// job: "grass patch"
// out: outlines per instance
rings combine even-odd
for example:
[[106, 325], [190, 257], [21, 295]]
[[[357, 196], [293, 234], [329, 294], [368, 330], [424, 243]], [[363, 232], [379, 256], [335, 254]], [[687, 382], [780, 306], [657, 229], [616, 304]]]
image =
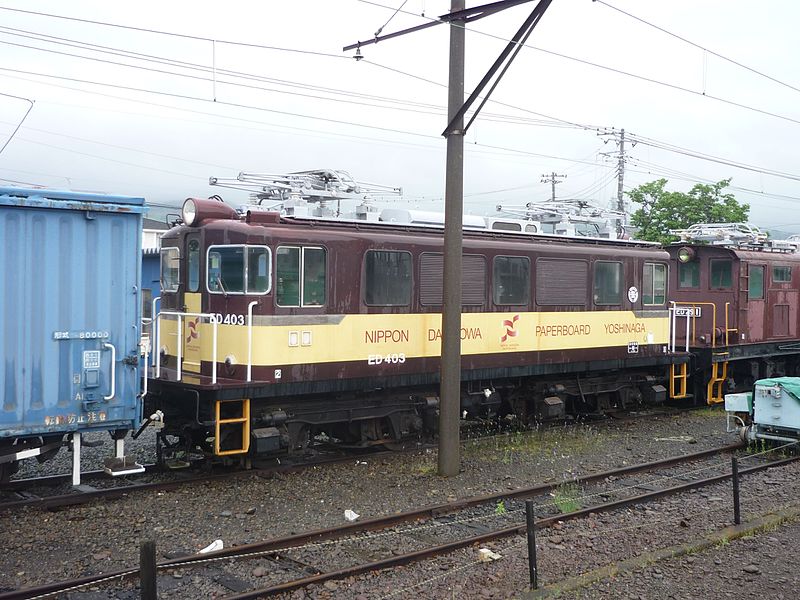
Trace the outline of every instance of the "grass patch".
[[718, 405], [710, 406], [692, 411], [686, 414], [692, 416], [697, 416], [701, 418], [717, 418], [724, 415], [724, 404], [720, 404]]
[[565, 483], [558, 486], [552, 494], [554, 499], [553, 502], [562, 514], [573, 512], [581, 508], [581, 504], [578, 499], [581, 494], [581, 490], [577, 484], [573, 483]]
[[573, 426], [564, 429], [554, 428], [540, 430], [513, 432], [482, 439], [465, 441], [463, 457], [489, 462], [500, 462], [504, 464], [513, 464], [516, 458], [524, 458], [530, 456], [542, 456], [559, 457], [586, 454], [597, 448], [601, 443], [601, 439], [609, 439], [607, 435], [603, 438], [592, 428]]
[[424, 475], [431, 475], [436, 473], [438, 469], [437, 465], [432, 462], [426, 462], [416, 467], [415, 471], [419, 474]]

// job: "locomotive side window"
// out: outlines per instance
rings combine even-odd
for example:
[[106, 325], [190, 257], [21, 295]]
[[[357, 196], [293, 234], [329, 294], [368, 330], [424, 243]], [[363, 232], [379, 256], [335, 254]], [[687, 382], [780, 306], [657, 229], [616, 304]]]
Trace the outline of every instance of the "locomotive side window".
[[622, 264], [615, 262], [596, 261], [594, 269], [594, 303], [597, 305], [617, 305], [621, 303], [621, 294]]
[[278, 247], [276, 251], [276, 301], [279, 306], [300, 306], [300, 286], [299, 282], [300, 264], [300, 248], [294, 247]]
[[690, 262], [678, 262], [678, 288], [699, 288], [700, 284], [700, 269], [699, 262], [695, 261]]
[[177, 292], [179, 285], [179, 264], [180, 253], [178, 248], [173, 247], [161, 248], [161, 288], [163, 292]]
[[303, 248], [302, 258], [303, 262], [302, 306], [318, 306], [325, 304], [326, 278], [325, 274], [326, 266], [326, 258], [324, 249], [320, 248]]
[[409, 252], [401, 251], [380, 251], [368, 250], [365, 255], [365, 282], [364, 301], [367, 305], [382, 306], [406, 306], [410, 304], [412, 284], [412, 257]]
[[528, 303], [530, 286], [530, 260], [526, 257], [495, 256], [493, 266], [493, 293], [494, 303], [498, 305], [523, 305]]
[[730, 289], [732, 286], [732, 261], [728, 260], [710, 260], [710, 287], [713, 289]]
[[644, 263], [642, 299], [644, 305], [663, 305], [666, 300], [666, 278], [667, 270], [666, 265], [657, 263]]
[[319, 306], [325, 304], [326, 282], [326, 259], [325, 250], [320, 248], [280, 247], [276, 250], [276, 301], [279, 306], [289, 307], [312, 306]]
[[269, 291], [270, 284], [269, 269], [270, 265], [268, 248], [262, 247], [247, 247], [247, 291], [250, 293], [265, 293]]
[[497, 230], [511, 231], [520, 232], [522, 229], [521, 224], [498, 221], [493, 223], [492, 224], [492, 229]]
[[200, 246], [198, 240], [192, 239], [188, 245], [188, 255], [187, 259], [188, 267], [188, 288], [190, 292], [198, 292], [200, 285]]
[[764, 299], [764, 266], [749, 265], [748, 294], [748, 299]]
[[269, 248], [260, 246], [226, 245], [209, 247], [207, 263], [207, 283], [208, 291], [213, 294], [266, 294], [269, 290]]
[[588, 294], [587, 285], [588, 265], [586, 261], [566, 259], [553, 259], [541, 258], [536, 261], [536, 285], [535, 296], [537, 305], [578, 306], [585, 306]]
[[782, 283], [791, 282], [791, 267], [785, 266], [774, 266], [772, 272], [772, 281], [775, 283]]

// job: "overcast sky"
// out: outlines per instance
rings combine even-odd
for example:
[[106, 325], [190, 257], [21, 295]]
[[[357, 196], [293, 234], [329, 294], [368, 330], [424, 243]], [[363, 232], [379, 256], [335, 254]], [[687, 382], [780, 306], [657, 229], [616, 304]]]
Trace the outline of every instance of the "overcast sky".
[[[208, 186], [208, 177], [235, 177], [239, 171], [278, 173], [319, 168], [343, 169], [359, 180], [403, 187], [405, 200], [426, 209], [439, 209], [444, 192], [445, 143], [444, 138], [449, 31], [446, 24], [363, 48], [359, 63], [342, 46], [371, 38], [382, 25], [384, 34], [426, 22], [449, 10], [449, 0], [324, 0], [196, 2], [141, 0], [137, 2], [0, 0], [0, 131], [1, 146], [27, 112], [31, 99], [35, 106], [0, 157], [0, 184], [29, 184], [145, 196], [152, 204], [179, 206], [184, 198], [218, 193], [237, 206], [247, 195]], [[759, 225], [800, 231], [800, 164], [796, 141], [800, 132], [800, 79], [798, 75], [800, 4], [791, 1], [677, 0], [670, 2], [555, 0], [465, 138], [465, 211], [489, 214], [497, 204], [516, 205], [549, 199], [551, 187], [540, 176], [553, 171], [568, 176], [557, 188], [558, 198], [581, 198], [606, 206], [616, 199], [616, 161], [601, 155], [617, 148], [597, 131], [625, 128], [628, 138], [625, 189], [665, 176], [671, 189], [687, 191], [693, 184], [732, 177], [737, 199], [752, 204], [751, 220]], [[470, 92], [535, 5], [530, 3], [471, 24], [467, 33], [466, 89]], [[616, 7], [697, 45], [691, 45], [619, 12]], [[748, 166], [749, 170], [689, 156], [704, 155]], [[78, 19], [121, 25], [125, 28], [83, 22]]]

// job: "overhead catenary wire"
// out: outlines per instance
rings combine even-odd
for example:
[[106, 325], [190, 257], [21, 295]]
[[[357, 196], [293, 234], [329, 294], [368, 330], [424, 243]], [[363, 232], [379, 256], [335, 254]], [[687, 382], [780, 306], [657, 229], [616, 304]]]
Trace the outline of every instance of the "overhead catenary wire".
[[[710, 99], [746, 110], [794, 123], [800, 125], [800, 119], [798, 119], [710, 94], [703, 91], [699, 91], [643, 75], [637, 74], [591, 61], [587, 59], [580, 58], [528, 44], [522, 44], [523, 47], [574, 62], [650, 83], [697, 96]], [[472, 34], [487, 37], [508, 43], [510, 40], [501, 36], [478, 30], [464, 28]], [[372, 0], [356, 0], [363, 3], [387, 9], [395, 10], [393, 8]], [[433, 22], [439, 19], [429, 17], [421, 17]], [[459, 27], [458, 23], [452, 23], [451, 27]], [[416, 13], [407, 12], [415, 16]]]
[[[286, 87], [344, 96], [348, 98], [358, 98], [362, 100], [346, 100], [257, 86], [250, 86], [236, 82], [219, 80], [214, 77], [208, 78], [111, 60], [0, 40], [3, 44], [120, 66], [198, 80], [285, 94], [289, 94], [317, 99], [414, 112], [435, 115], [446, 114], [446, 108], [439, 105], [333, 88], [291, 81], [245, 72], [220, 68], [149, 54], [145, 54], [105, 45], [94, 44], [64, 37], [47, 35], [20, 29], [0, 26], [0, 33], [38, 41], [127, 58], [211, 74], [215, 73], [241, 79], [264, 82]], [[482, 114], [483, 120], [517, 123], [530, 123], [539, 126], [568, 126], [548, 117], [546, 121], [537, 121], [526, 117], [493, 113]], [[401, 105], [401, 107], [370, 103], [363, 100], [370, 100], [391, 105]], [[525, 109], [508, 104], [502, 103], [506, 107], [524, 111]], [[585, 128], [587, 126], [571, 125], [577, 127]], [[436, 83], [429, 80], [424, 80], [429, 83]]]
[[759, 70], [749, 66], [681, 36], [662, 27], [608, 3], [603, 0], [593, 0], [593, 2], [603, 5], [626, 16], [668, 35], [705, 52], [750, 72], [794, 91], [800, 92], [800, 88], [780, 80]]
[[[258, 46], [273, 50], [282, 50], [293, 51], [293, 49], [288, 49], [271, 46]], [[759, 172], [770, 175], [774, 175], [776, 173], [768, 170], [763, 170], [757, 167], [756, 168], [757, 172]], [[516, 150], [507, 148], [502, 150], [509, 152], [512, 152], [516, 154], [521, 154]], [[149, 30], [150, 32], [159, 33], [163, 33], [167, 35], [171, 35], [171, 32], [161, 32], [153, 30]], [[583, 126], [579, 124], [571, 123], [572, 126], [584, 128], [588, 128], [587, 126]], [[392, 69], [389, 67], [385, 67], [382, 65], [377, 65], [377, 63], [371, 63], [382, 68], [387, 68]], [[562, 157], [556, 157], [554, 158], [572, 161], [572, 159], [566, 159]], [[251, 108], [257, 108], [255, 107], [249, 107], [246, 105], [239, 105], [239, 106]], [[524, 153], [527, 155], [536, 155], [536, 153]], [[200, 66], [199, 68], [209, 69], [208, 67], [204, 67]], [[553, 118], [545, 115], [540, 115], [549, 118]], [[211, 39], [209, 38], [198, 38], [201, 39]], [[360, 125], [356, 123], [352, 123], [355, 125]], [[547, 156], [541, 154], [538, 156]], [[112, 24], [110, 25], [117, 26], [116, 24]], [[737, 165], [729, 165], [738, 167]], [[721, 163], [724, 164], [731, 164], [729, 163]], [[98, 23], [105, 24], [105, 23], [98, 22]], [[513, 107], [518, 109], [520, 107]], [[333, 56], [339, 56], [337, 55], [330, 55]], [[303, 116], [309, 116], [307, 115], [300, 115]], [[308, 117], [311, 118], [317, 118], [315, 117]], [[127, 27], [126, 25], [121, 27]], [[133, 29], [139, 29], [138, 27]], [[49, 37], [55, 37], [54, 35]], [[775, 176], [781, 176], [780, 174]], [[178, 35], [183, 35], [181, 34], [175, 34]], [[181, 109], [175, 109], [178, 110], [183, 110]], [[404, 133], [409, 133], [407, 132], [401, 132]], [[394, 143], [392, 142], [387, 142], [388, 143]], [[433, 137], [430, 138], [433, 139]]]
[[220, 39], [160, 30], [89, 19], [31, 10], [0, 6], [0, 10], [58, 19], [115, 28], [142, 32], [160, 35], [228, 45], [261, 49], [333, 58], [351, 60], [350, 58], [343, 55], [316, 51], [288, 48], [254, 43]]
[[24, 114], [12, 132], [0, 148], [0, 156], [3, 152], [13, 139], [27, 118], [34, 106], [34, 101], [24, 97], [4, 93], [0, 93], [0, 96], [24, 101], [29, 103], [29, 106]]
[[[182, 38], [217, 42], [280, 51], [308, 53], [338, 58], [343, 58], [339, 55], [313, 52], [267, 45], [238, 42], [227, 40], [215, 40], [205, 37], [132, 26], [120, 24], [55, 14], [0, 6], [0, 10], [5, 10], [53, 18], [70, 20], [104, 26], [113, 27], [170, 36], [182, 37]], [[655, 83], [666, 85], [694, 93], [698, 92], [666, 83], [625, 72], [587, 61], [529, 45], [524, 45], [529, 48], [557, 55], [570, 60], [576, 60], [599, 68], [610, 69], [628, 75], [646, 79]], [[368, 0], [358, 0], [361, 2], [407, 14], [417, 15], [408, 11], [401, 11], [402, 6], [398, 9]], [[723, 101], [730, 102], [736, 105], [800, 123], [800, 121], [751, 107], [734, 103], [723, 98]], [[496, 38], [501, 40], [508, 41], [499, 36], [479, 31], [469, 30], [478, 34]], [[573, 123], [569, 124], [590, 129], [590, 126], [583, 126]], [[438, 20], [428, 17], [422, 16], [430, 20]], [[706, 95], [704, 96], [719, 99], [713, 96]]]

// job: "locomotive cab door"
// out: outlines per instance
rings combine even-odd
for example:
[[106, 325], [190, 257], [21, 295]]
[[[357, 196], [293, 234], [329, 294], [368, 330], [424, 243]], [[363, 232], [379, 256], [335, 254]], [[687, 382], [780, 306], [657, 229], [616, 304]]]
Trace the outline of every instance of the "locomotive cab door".
[[[767, 315], [766, 310], [766, 283], [765, 278], [766, 264], [742, 263], [747, 269], [746, 289], [747, 295], [747, 311], [744, 315], [745, 323], [740, 322], [739, 327], [746, 326], [745, 334], [749, 342], [757, 342], [765, 340], [766, 322]], [[742, 284], [742, 291], [744, 296], [745, 286]]]
[[199, 374], [201, 370], [201, 332], [203, 320], [196, 315], [202, 312], [201, 291], [201, 267], [202, 257], [200, 240], [197, 234], [187, 236], [186, 242], [187, 270], [183, 312], [188, 313], [183, 321], [182, 330], [182, 371]]

